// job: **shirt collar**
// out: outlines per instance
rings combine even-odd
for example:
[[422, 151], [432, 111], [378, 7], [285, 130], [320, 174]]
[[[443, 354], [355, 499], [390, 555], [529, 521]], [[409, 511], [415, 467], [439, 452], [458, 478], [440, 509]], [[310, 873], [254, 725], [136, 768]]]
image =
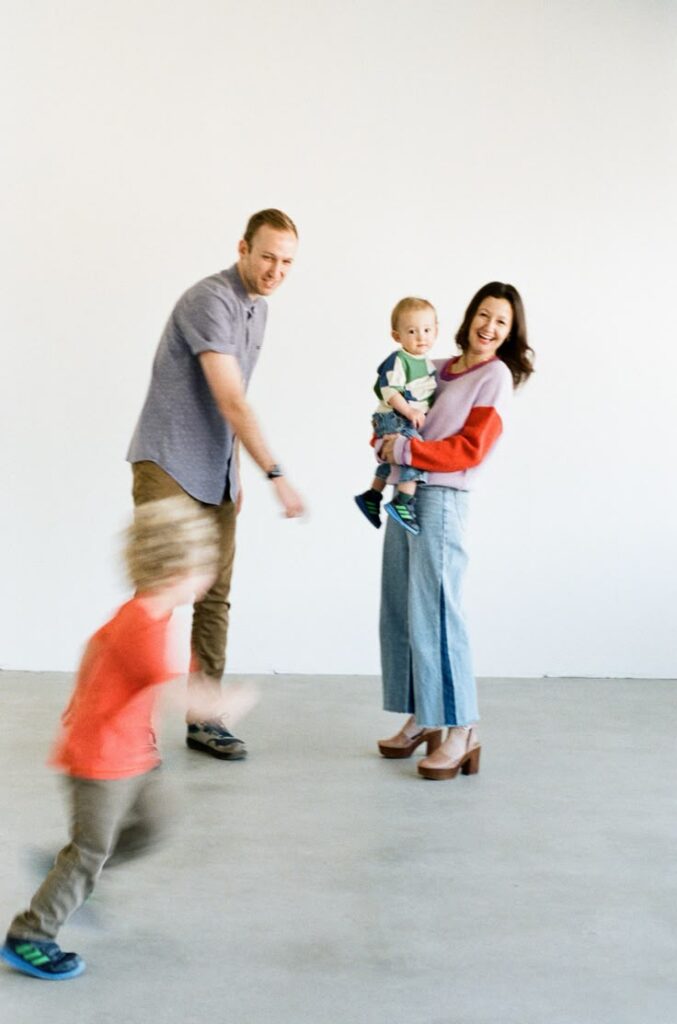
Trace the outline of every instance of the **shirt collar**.
[[259, 300], [256, 298], [252, 299], [248, 293], [243, 283], [236, 263], [222, 273], [227, 278], [231, 285], [235, 294], [250, 315], [254, 312]]

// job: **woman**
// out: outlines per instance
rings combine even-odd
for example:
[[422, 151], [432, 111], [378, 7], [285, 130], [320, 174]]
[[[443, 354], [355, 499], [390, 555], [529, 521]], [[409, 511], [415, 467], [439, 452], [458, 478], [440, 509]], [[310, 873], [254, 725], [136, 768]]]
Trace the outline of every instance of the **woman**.
[[493, 281], [479, 290], [470, 303], [455, 338], [461, 355], [435, 362], [439, 379], [434, 405], [426, 418], [422, 441], [389, 434], [380, 448], [380, 458], [395, 465], [410, 465], [428, 472], [428, 482], [418, 488], [417, 509], [421, 532], [414, 537], [390, 519], [384, 543], [380, 627], [384, 709], [411, 715], [396, 735], [377, 744], [384, 757], [407, 758], [426, 741], [427, 753], [417, 771], [427, 779], [450, 779], [458, 773], [473, 774], [479, 770], [480, 746], [476, 726], [478, 718], [476, 686], [461, 601], [461, 584], [467, 560], [463, 542], [469, 491], [500, 434], [513, 389], [525, 382], [533, 370], [522, 301], [514, 286]]

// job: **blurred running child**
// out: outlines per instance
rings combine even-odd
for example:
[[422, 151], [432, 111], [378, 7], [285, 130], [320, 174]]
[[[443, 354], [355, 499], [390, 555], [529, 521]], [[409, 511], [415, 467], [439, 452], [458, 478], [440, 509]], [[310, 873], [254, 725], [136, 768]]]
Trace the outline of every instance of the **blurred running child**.
[[[128, 573], [137, 593], [89, 640], [70, 701], [62, 717], [62, 729], [50, 761], [66, 775], [71, 807], [71, 837], [27, 908], [13, 919], [0, 956], [18, 970], [41, 979], [64, 980], [82, 974], [86, 964], [76, 953], [63, 952], [55, 940], [60, 928], [91, 893], [103, 867], [113, 854], [119, 859], [137, 855], [156, 842], [163, 832], [163, 799], [159, 791], [160, 761], [151, 722], [159, 684], [177, 674], [170, 664], [169, 622], [174, 609], [204, 593], [212, 585], [218, 556], [218, 538], [213, 520], [186, 497], [177, 496], [139, 505], [126, 536], [125, 556]], [[219, 711], [231, 720], [241, 717], [256, 701], [250, 689], [240, 687], [222, 696]]]

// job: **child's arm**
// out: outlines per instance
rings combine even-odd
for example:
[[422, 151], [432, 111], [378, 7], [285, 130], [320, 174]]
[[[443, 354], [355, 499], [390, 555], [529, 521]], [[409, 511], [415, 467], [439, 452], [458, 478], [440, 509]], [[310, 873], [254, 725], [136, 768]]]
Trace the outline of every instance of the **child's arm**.
[[404, 397], [404, 393], [407, 387], [407, 375], [399, 352], [393, 352], [378, 368], [378, 378], [374, 389], [379, 398], [405, 419], [409, 421], [418, 430], [423, 426], [425, 419], [425, 413], [414, 409]]
[[137, 688], [162, 684], [158, 696], [184, 711], [189, 710], [207, 719], [223, 716], [233, 724], [250, 711], [258, 701], [258, 689], [251, 683], [231, 685], [216, 693], [210, 688], [202, 690], [199, 686], [191, 686], [189, 695], [185, 683], [187, 666], [185, 657], [180, 653], [179, 636], [174, 624], [162, 619], [144, 623], [140, 629], [128, 630], [117, 638], [116, 653], [124, 662], [126, 672]]
[[226, 685], [216, 700], [212, 692], [201, 693], [197, 687], [191, 687], [189, 694], [184, 680], [174, 679], [162, 688], [163, 701], [183, 711], [187, 710], [205, 720], [223, 718], [227, 726], [234, 725], [249, 713], [256, 705], [260, 698], [258, 687], [254, 683], [246, 682]]
[[420, 430], [425, 421], [425, 412], [414, 409], [400, 392], [394, 392], [385, 399], [389, 405], [404, 418], [408, 419], [417, 430]]

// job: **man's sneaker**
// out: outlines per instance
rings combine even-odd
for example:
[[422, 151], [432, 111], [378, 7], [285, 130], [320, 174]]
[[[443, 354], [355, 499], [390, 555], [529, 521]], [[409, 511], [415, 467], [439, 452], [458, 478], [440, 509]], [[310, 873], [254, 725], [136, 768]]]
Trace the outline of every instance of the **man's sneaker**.
[[371, 489], [354, 497], [354, 500], [358, 507], [373, 526], [377, 528], [381, 527], [380, 511], [381, 505], [381, 496], [376, 492]]
[[203, 752], [220, 759], [231, 760], [243, 759], [248, 755], [244, 742], [236, 737], [218, 722], [206, 722], [195, 724], [188, 724], [186, 743], [189, 748]]
[[13, 967], [26, 974], [45, 980], [64, 980], [78, 976], [85, 970], [85, 963], [75, 952], [63, 952], [56, 942], [32, 940], [7, 935], [4, 946], [0, 950], [0, 957]]
[[402, 526], [409, 532], [417, 536], [420, 532], [420, 527], [416, 515], [415, 505], [413, 501], [407, 502], [403, 502], [396, 496], [393, 500], [385, 505], [384, 509], [389, 516]]

